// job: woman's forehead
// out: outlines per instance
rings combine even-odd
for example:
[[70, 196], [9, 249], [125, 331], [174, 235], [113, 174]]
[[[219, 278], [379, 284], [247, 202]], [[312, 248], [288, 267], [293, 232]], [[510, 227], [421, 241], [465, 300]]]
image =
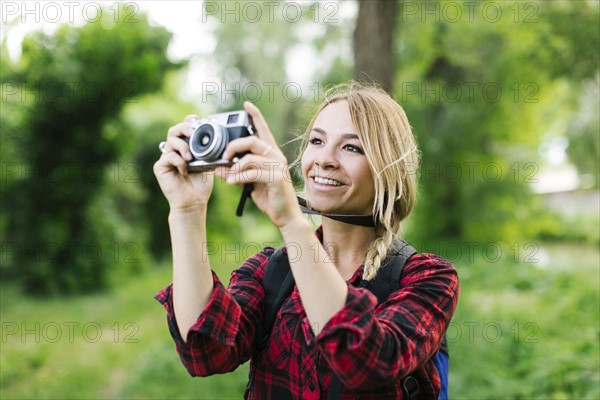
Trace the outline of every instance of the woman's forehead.
[[328, 105], [320, 111], [315, 120], [313, 127], [318, 128], [328, 133], [356, 133], [355, 127], [353, 125], [349, 107], [347, 101], [339, 101]]

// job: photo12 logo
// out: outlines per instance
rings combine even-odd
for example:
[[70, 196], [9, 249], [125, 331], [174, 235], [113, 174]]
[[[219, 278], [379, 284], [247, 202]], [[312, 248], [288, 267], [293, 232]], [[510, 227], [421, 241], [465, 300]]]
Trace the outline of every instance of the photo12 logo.
[[493, 23], [497, 23], [503, 20], [509, 20], [515, 23], [535, 23], [540, 22], [538, 18], [540, 5], [536, 2], [530, 1], [402, 1], [400, 4], [402, 20], [403, 24], [409, 21], [418, 21], [422, 23], [435, 22], [455, 23], [464, 22], [473, 23], [478, 22]]
[[72, 262], [79, 260], [91, 264], [96, 264], [102, 261], [111, 262], [115, 264], [139, 264], [140, 246], [134, 242], [114, 242], [102, 244], [94, 242], [76, 242], [72, 241], [62, 242], [28, 243], [26, 244], [6, 241], [0, 245], [0, 260], [2, 263], [27, 262], [39, 262], [46, 261], [52, 263], [64, 260]]
[[206, 23], [211, 18], [215, 19], [222, 23], [230, 22], [233, 23], [257, 23], [262, 21], [273, 23], [280, 20], [289, 23], [296, 23], [303, 19], [317, 23], [340, 23], [337, 17], [340, 6], [338, 2], [332, 1], [316, 1], [312, 2], [304, 1], [297, 2], [293, 1], [264, 1], [260, 2], [252, 1], [205, 1], [203, 4], [202, 23]]
[[536, 96], [540, 89], [538, 84], [534, 82], [514, 82], [502, 85], [498, 82], [488, 82], [465, 81], [461, 82], [449, 82], [445, 83], [429, 82], [402, 82], [401, 87], [400, 102], [405, 103], [409, 101], [415, 102], [439, 104], [440, 103], [473, 103], [481, 101], [488, 103], [498, 103], [504, 96], [508, 96], [509, 101], [516, 103], [538, 103], [539, 99]]
[[102, 340], [109, 340], [115, 343], [139, 343], [139, 339], [136, 336], [140, 329], [138, 323], [130, 322], [123, 323], [115, 322], [109, 326], [104, 326], [97, 322], [88, 322], [84, 323], [72, 321], [65, 321], [63, 322], [2, 322], [2, 343], [14, 342], [27, 343], [55, 343], [63, 341], [70, 343], [81, 341], [88, 343], [96, 343]]
[[472, 343], [479, 341], [483, 341], [487, 343], [497, 343], [506, 338], [511, 338], [514, 343], [536, 344], [540, 341], [537, 337], [540, 329], [539, 324], [531, 321], [522, 323], [520, 322], [504, 322], [492, 321], [486, 322], [470, 321], [466, 321], [459, 323], [454, 321], [450, 323], [446, 332], [446, 338], [449, 343], [465, 342]]
[[135, 23], [139, 22], [137, 16], [139, 12], [139, 5], [134, 2], [94, 2], [64, 1], [60, 2], [50, 1], [3, 1], [1, 4], [2, 20], [3, 25], [18, 17], [21, 23], [32, 22], [38, 23], [43, 22], [54, 24], [55, 23], [74, 23], [82, 20], [87, 23], [95, 23], [100, 21], [103, 17], [111, 20], [116, 23]]
[[98, 84], [94, 82], [51, 82], [44, 84], [29, 84], [8, 81], [3, 83], [0, 87], [1, 99], [1, 103], [32, 103], [36, 104], [41, 103], [65, 103], [69, 104], [80, 103], [93, 103], [98, 101], [102, 98], [112, 99], [116, 103], [124, 102], [127, 103], [138, 103], [139, 99], [135, 98], [135, 93], [139, 93], [139, 85], [135, 82], [120, 82], [113, 88], [108, 91]]

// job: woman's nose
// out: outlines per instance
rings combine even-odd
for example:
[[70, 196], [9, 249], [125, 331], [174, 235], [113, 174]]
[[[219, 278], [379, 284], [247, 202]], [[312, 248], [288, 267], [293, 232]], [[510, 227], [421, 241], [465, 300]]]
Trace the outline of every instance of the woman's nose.
[[316, 164], [322, 168], [337, 168], [339, 165], [336, 150], [333, 146], [323, 146], [319, 151], [315, 160]]

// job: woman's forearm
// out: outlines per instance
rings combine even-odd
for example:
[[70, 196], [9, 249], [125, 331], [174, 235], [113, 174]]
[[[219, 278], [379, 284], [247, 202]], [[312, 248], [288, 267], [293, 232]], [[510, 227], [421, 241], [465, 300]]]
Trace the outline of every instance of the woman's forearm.
[[206, 239], [206, 205], [189, 210], [171, 210], [169, 217], [169, 223], [171, 238], [173, 258], [173, 296], [174, 312], [182, 339], [187, 340], [187, 333], [190, 327], [194, 325], [202, 311], [208, 303], [213, 289], [213, 280], [207, 252]]
[[348, 289], [347, 284], [337, 270], [335, 263], [328, 259], [327, 253], [315, 235], [307, 221], [302, 218], [280, 229], [288, 250], [288, 256], [292, 272], [297, 286], [309, 321], [314, 334], [318, 335], [324, 326], [344, 305], [347, 297]]

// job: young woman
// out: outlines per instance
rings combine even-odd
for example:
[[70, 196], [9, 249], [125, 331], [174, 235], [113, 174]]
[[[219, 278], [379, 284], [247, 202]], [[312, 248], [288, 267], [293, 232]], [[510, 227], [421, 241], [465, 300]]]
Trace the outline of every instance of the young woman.
[[[191, 116], [169, 130], [163, 152], [153, 170], [170, 206], [169, 222], [173, 256], [173, 282], [158, 294], [157, 299], [166, 307], [170, 330], [183, 363], [193, 377], [231, 371], [252, 357], [250, 379], [246, 396], [250, 399], [318, 399], [327, 397], [333, 373], [342, 384], [341, 399], [403, 398], [402, 379], [409, 374], [419, 381], [421, 398], [437, 398], [441, 383], [432, 359], [438, 349], [458, 301], [457, 272], [449, 262], [433, 254], [414, 254], [404, 265], [399, 288], [380, 304], [372, 293], [358, 285], [361, 280], [373, 280], [391, 252], [402, 221], [411, 212], [417, 192], [415, 170], [418, 163], [418, 150], [404, 111], [388, 94], [374, 87], [351, 83], [333, 89], [308, 126], [303, 143], [300, 162], [306, 196], [311, 208], [323, 214], [372, 216], [373, 226], [356, 225], [323, 216], [321, 226], [315, 233], [301, 212], [289, 174], [288, 165], [259, 109], [247, 102], [243, 107], [252, 117], [258, 134], [230, 141], [222, 158], [232, 159], [235, 154], [248, 152], [233, 167], [221, 167], [214, 173], [188, 173], [186, 166], [191, 157], [185, 138], [191, 135]], [[253, 184], [252, 200], [278, 228], [286, 245], [295, 287], [279, 311], [265, 350], [255, 353], [254, 343], [257, 329], [264, 316], [264, 290], [262, 283], [265, 267], [275, 249], [267, 248], [247, 260], [232, 274], [229, 287], [225, 288], [211, 269], [206, 249], [206, 212], [215, 174], [231, 185]]]

